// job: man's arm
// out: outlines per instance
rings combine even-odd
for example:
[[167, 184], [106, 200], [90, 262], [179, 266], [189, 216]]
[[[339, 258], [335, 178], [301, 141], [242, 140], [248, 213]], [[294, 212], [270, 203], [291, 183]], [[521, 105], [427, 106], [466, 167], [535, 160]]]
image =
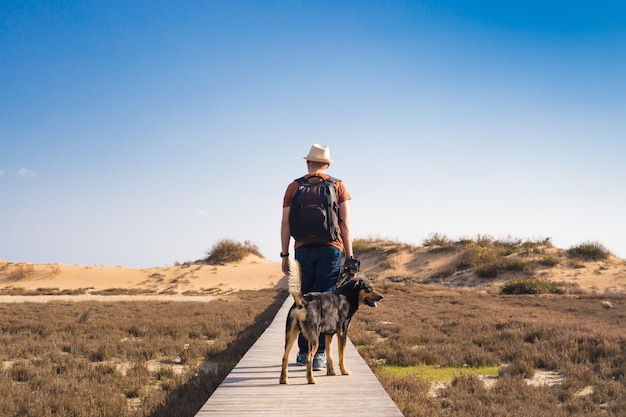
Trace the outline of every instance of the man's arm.
[[346, 258], [349, 258], [353, 256], [352, 242], [351, 227], [350, 218], [349, 201], [347, 200], [339, 204], [339, 210], [342, 221], [340, 224], [340, 228], [344, 247], [345, 255]]
[[[289, 251], [290, 238], [289, 217], [290, 207], [284, 207], [283, 210], [281, 225], [281, 253], [288, 253]], [[289, 270], [289, 257], [282, 257], [282, 269], [283, 273], [288, 274]]]

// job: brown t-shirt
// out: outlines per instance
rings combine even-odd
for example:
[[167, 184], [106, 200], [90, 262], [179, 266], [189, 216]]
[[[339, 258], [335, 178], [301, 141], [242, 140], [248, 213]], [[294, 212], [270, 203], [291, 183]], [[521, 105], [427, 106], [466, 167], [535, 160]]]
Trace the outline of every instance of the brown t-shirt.
[[[290, 207], [294, 196], [299, 186], [298, 181], [293, 181], [287, 188], [284, 197], [283, 204], [283, 208]], [[340, 204], [352, 198], [341, 181], [335, 183], [339, 205]], [[341, 232], [339, 232], [339, 236], [336, 241], [327, 243], [343, 251], [344, 250]], [[316, 177], [321, 177], [326, 179], [331, 176], [327, 174], [308, 174], [303, 177], [308, 178], [314, 177], [312, 181], [322, 181], [315, 178]], [[295, 249], [303, 245], [303, 243], [295, 241]]]

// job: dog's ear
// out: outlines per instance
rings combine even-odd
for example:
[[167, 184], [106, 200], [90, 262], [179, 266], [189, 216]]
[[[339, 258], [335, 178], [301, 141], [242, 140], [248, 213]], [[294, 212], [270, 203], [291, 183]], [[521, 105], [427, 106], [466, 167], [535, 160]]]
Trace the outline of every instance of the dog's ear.
[[367, 292], [365, 293], [371, 293], [373, 290], [371, 286], [367, 280], [363, 279], [360, 278], [355, 281], [355, 288], [358, 288], [363, 290]]

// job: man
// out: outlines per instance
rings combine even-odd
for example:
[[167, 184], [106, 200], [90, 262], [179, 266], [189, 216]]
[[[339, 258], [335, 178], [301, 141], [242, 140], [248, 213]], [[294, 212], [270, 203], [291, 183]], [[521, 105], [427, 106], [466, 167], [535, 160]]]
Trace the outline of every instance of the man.
[[[313, 242], [294, 239], [295, 259], [300, 263], [302, 276], [302, 293], [331, 291], [336, 288], [337, 280], [342, 265], [343, 257], [353, 258], [349, 205], [350, 195], [341, 181], [337, 180], [335, 184], [338, 207], [339, 235], [334, 241], [326, 242]], [[311, 182], [321, 182], [331, 177], [326, 172], [332, 163], [328, 146], [314, 144], [311, 148], [309, 153], [305, 158], [308, 172], [303, 178]], [[289, 222], [292, 201], [301, 183], [295, 180], [288, 186], [284, 196], [281, 229], [281, 246], [282, 270], [287, 275], [290, 267], [288, 262], [290, 241], [292, 233]], [[320, 370], [326, 368], [325, 337], [321, 334], [319, 347], [313, 361], [313, 370]], [[299, 352], [297, 356], [297, 363], [304, 365], [308, 351], [308, 342], [301, 334], [298, 340]]]

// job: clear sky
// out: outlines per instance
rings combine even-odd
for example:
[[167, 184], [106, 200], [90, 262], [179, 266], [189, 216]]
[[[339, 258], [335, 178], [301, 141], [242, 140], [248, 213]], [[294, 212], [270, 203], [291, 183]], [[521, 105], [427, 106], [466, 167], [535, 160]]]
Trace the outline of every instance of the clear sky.
[[382, 237], [419, 245], [433, 231], [454, 239], [487, 234], [496, 238], [551, 239], [561, 249], [594, 239], [617, 255], [626, 258], [626, 3], [622, 1], [515, 1], [363, 1], [164, 1], [160, 0], [20, 1], [0, 0], [0, 259], [42, 263], [99, 264], [137, 267], [160, 266], [198, 259], [219, 239], [250, 240], [269, 259], [278, 260], [282, 196], [288, 183], [305, 172], [304, 157], [313, 143], [329, 145], [334, 162], [329, 173], [343, 180], [351, 194], [353, 232], [356, 238]]

